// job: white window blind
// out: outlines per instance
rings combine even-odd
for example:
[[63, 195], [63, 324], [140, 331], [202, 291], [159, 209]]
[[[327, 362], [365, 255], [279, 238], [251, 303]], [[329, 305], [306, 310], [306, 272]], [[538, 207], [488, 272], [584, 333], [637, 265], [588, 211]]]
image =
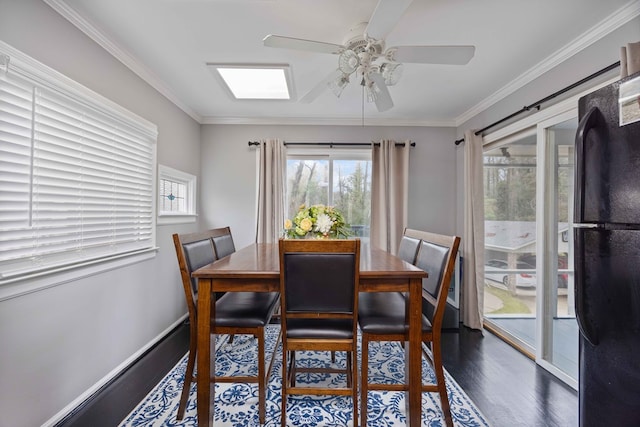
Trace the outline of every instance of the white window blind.
[[99, 95], [83, 96], [68, 90], [63, 80], [60, 84], [50, 74], [42, 75], [9, 66], [0, 70], [0, 279], [67, 267], [154, 248], [154, 204], [155, 134], [105, 103]]

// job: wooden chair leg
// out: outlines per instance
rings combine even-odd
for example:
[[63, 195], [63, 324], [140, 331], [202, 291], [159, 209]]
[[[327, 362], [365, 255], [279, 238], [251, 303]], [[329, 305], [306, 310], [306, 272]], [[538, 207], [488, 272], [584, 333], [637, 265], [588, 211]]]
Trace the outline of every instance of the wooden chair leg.
[[369, 347], [368, 344], [369, 342], [367, 334], [363, 333], [362, 336], [362, 345], [361, 368], [361, 385], [360, 390], [361, 398], [360, 396], [361, 406], [361, 423], [362, 427], [366, 427], [367, 423], [367, 415], [368, 393], [368, 351]]
[[440, 348], [440, 345], [434, 341], [432, 345], [433, 368], [435, 373], [438, 391], [440, 397], [442, 410], [447, 427], [453, 427], [453, 422], [447, 393]]
[[283, 340], [282, 373], [282, 385], [281, 394], [282, 398], [281, 403], [281, 427], [286, 427], [286, 412], [287, 400], [288, 378], [289, 375], [288, 370], [288, 352], [284, 343], [285, 339], [283, 336]]
[[347, 352], [346, 356], [346, 378], [347, 388], [351, 388], [352, 386], [352, 379], [353, 381], [352, 374], [353, 370], [351, 358], [351, 353], [353, 352]]
[[264, 328], [260, 328], [260, 332], [257, 337], [258, 351], [258, 382], [259, 416], [259, 421], [261, 425], [265, 423], [266, 415], [266, 386], [265, 363], [265, 347]]
[[357, 351], [356, 350], [349, 352], [352, 360], [350, 373], [351, 381], [352, 394], [353, 410], [353, 427], [358, 427], [358, 395], [357, 388], [358, 380], [357, 357]]
[[[191, 331], [189, 354], [188, 357], [188, 361], [183, 383], [180, 401], [177, 416], [177, 420], [182, 420], [183, 418], [186, 407], [193, 378], [193, 374], [195, 366], [197, 340], [196, 339], [195, 331]], [[195, 329], [195, 327], [190, 327], [191, 329]]]
[[336, 358], [335, 351], [331, 351], [331, 362], [334, 363], [336, 362]]

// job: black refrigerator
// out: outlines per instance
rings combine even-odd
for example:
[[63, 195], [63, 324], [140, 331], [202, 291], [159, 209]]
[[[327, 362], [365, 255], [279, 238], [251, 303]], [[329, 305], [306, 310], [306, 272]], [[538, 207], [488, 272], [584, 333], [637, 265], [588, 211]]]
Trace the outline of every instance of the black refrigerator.
[[575, 199], [574, 238], [575, 296], [576, 317], [580, 331], [579, 352], [579, 418], [581, 427], [624, 426], [640, 427], [640, 90], [634, 95], [634, 86], [640, 87], [640, 73], [588, 94], [579, 100], [579, 124], [576, 136], [575, 161]]

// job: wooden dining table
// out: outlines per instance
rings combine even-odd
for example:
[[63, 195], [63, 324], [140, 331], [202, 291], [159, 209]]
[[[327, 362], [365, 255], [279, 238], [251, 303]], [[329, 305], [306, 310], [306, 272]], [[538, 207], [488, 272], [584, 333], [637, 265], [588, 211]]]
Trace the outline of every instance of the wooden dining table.
[[[268, 244], [252, 244], [193, 272], [192, 276], [198, 280], [197, 325], [197, 410], [198, 426], [205, 427], [213, 424], [212, 415], [215, 404], [215, 385], [211, 379], [211, 369], [215, 370], [215, 362], [211, 363], [210, 319], [214, 316], [215, 304], [211, 304], [211, 299], [215, 297], [215, 292], [238, 292], [242, 291], [265, 292], [279, 291], [279, 252], [277, 242]], [[361, 250], [359, 292], [388, 292], [392, 291], [409, 292], [410, 296], [407, 311], [409, 322], [409, 340], [405, 342], [406, 378], [409, 378], [409, 388], [405, 396], [407, 411], [407, 425], [415, 427], [421, 424], [421, 381], [422, 375], [421, 348], [422, 278], [427, 276], [426, 272], [382, 250], [363, 244]]]

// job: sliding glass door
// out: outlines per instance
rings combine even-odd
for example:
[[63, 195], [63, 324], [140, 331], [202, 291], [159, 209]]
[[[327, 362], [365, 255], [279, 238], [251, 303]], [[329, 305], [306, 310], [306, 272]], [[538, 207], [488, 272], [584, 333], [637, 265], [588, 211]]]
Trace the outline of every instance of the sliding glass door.
[[574, 106], [536, 121], [532, 119], [524, 125], [484, 143], [485, 282], [484, 313], [486, 327], [499, 335], [571, 386], [577, 388], [578, 331], [574, 309], [573, 239], [572, 235], [574, 142], [577, 125], [577, 112]]
[[541, 151], [545, 157], [544, 190], [540, 196], [542, 207], [539, 211], [544, 229], [540, 242], [541, 250], [544, 255], [542, 269], [546, 285], [541, 290], [539, 305], [539, 347], [535, 357], [540, 363], [574, 386], [578, 375], [578, 329], [575, 317], [574, 304], [573, 243], [572, 227], [574, 190], [574, 143], [578, 122], [574, 111], [569, 111], [538, 124], [538, 136]]

